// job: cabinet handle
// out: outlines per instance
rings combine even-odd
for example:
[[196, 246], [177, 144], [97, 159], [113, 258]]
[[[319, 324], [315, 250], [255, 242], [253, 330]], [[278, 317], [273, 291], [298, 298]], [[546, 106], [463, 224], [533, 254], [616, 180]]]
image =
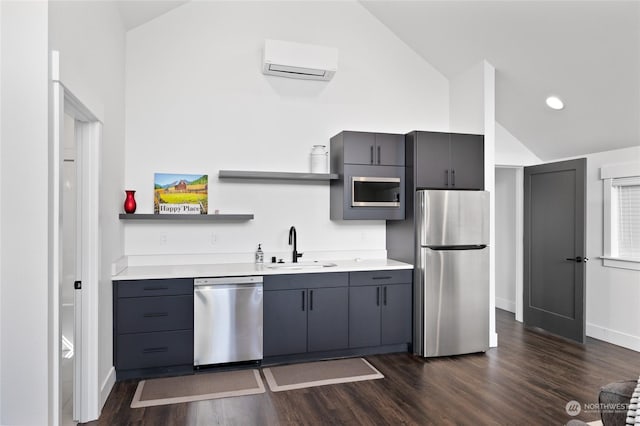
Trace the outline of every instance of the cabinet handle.
[[376, 287], [376, 306], [379, 306], [380, 304], [380, 287]]
[[386, 306], [387, 304], [387, 286], [383, 287], [383, 305]]
[[377, 164], [380, 165], [381, 163], [381, 148], [379, 145], [377, 148]]
[[168, 290], [168, 287], [144, 287], [143, 290], [146, 291], [153, 291], [164, 290]]
[[455, 186], [455, 171], [453, 168], [451, 172], [452, 180], [452, 186]]
[[145, 354], [153, 353], [168, 352], [168, 347], [156, 347], [154, 348], [146, 348], [141, 351]]
[[449, 171], [447, 168], [445, 171], [445, 186], [449, 186]]
[[390, 276], [375, 276], [371, 278], [374, 280], [389, 279], [393, 278]]
[[370, 147], [370, 164], [374, 164], [374, 148], [372, 144]]
[[309, 304], [310, 302], [309, 310], [312, 311], [313, 309], [313, 290], [310, 290], [310, 297]]
[[305, 292], [304, 290], [301, 292], [302, 296], [302, 311], [305, 311]]
[[143, 317], [147, 318], [158, 317], [165, 317], [169, 315], [168, 312], [157, 312], [155, 313], [145, 313], [144, 312]]

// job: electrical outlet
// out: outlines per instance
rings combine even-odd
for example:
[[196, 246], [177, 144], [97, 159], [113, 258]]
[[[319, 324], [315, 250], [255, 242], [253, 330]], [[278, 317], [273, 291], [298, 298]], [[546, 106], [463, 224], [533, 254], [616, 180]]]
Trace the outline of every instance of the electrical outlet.
[[217, 234], [212, 232], [211, 234], [210, 241], [211, 245], [216, 245], [218, 240], [218, 238]]
[[160, 233], [160, 245], [165, 245], [167, 242], [167, 234], [163, 232], [164, 233]]

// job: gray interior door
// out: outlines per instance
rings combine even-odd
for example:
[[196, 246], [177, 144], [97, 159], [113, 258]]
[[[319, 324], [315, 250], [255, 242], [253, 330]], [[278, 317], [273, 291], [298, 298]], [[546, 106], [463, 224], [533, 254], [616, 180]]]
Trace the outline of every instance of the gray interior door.
[[524, 322], [526, 326], [537, 327], [581, 343], [585, 342], [585, 258], [586, 158], [528, 167], [524, 168], [524, 277], [523, 306]]

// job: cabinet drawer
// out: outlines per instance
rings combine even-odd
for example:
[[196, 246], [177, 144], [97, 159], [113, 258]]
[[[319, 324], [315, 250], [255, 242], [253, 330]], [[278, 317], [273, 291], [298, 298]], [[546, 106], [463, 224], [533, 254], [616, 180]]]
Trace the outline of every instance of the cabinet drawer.
[[411, 283], [412, 281], [413, 270], [408, 269], [406, 270], [387, 270], [365, 271], [358, 271], [349, 273], [350, 276], [349, 281], [350, 286], [377, 285], [404, 283]]
[[177, 331], [119, 335], [117, 339], [116, 368], [121, 370], [179, 365], [193, 364], [193, 330]]
[[189, 329], [193, 329], [193, 295], [182, 295], [180, 296], [171, 296], [128, 298], [117, 300], [117, 334]]
[[154, 296], [162, 296], [188, 294], [193, 294], [193, 279], [187, 278], [185, 279], [161, 279], [143, 280], [117, 281], [115, 286], [118, 298]]
[[337, 287], [347, 286], [349, 282], [349, 276], [347, 272], [337, 272], [333, 273], [314, 273], [296, 274], [270, 275], [264, 276], [264, 291], [275, 290], [304, 289], [308, 288]]

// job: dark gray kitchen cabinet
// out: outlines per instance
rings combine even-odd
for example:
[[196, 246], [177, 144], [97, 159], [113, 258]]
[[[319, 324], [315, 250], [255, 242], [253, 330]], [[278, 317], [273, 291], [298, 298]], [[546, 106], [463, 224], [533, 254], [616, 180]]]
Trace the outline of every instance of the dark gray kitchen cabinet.
[[327, 351], [348, 348], [348, 273], [317, 273], [315, 274], [300, 274], [272, 275], [264, 277], [263, 319], [264, 335], [264, 356], [269, 357]]
[[325, 351], [345, 348], [348, 347], [348, 287], [338, 287], [334, 288], [308, 289], [308, 334], [307, 351], [312, 352]]
[[405, 216], [405, 166], [405, 144], [403, 135], [397, 134], [344, 131], [331, 138], [331, 173], [339, 177], [330, 182], [330, 220], [403, 220]]
[[412, 322], [412, 275], [409, 269], [399, 271], [367, 271], [350, 273], [349, 304], [349, 347], [353, 348], [400, 344], [411, 342]]
[[452, 182], [454, 189], [469, 189], [484, 190], [484, 138], [482, 135], [466, 134], [454, 134], [450, 134], [451, 142], [450, 146], [451, 152], [450, 166], [452, 171]]
[[303, 353], [307, 351], [307, 314], [306, 307], [307, 289], [286, 290], [263, 291], [263, 321], [264, 339], [263, 344], [264, 356], [272, 356], [290, 354]]
[[365, 132], [344, 131], [332, 138], [332, 145], [331, 150], [338, 150], [342, 148], [343, 163], [348, 164], [375, 165], [400, 166], [404, 166], [405, 159], [404, 150], [404, 140], [403, 135], [397, 134], [375, 133]]
[[415, 131], [406, 135], [405, 142], [407, 173], [411, 173], [415, 188], [424, 189], [484, 190], [484, 135]]
[[395, 285], [387, 285], [382, 287], [381, 326], [381, 342], [383, 345], [404, 343], [412, 341], [412, 284], [397, 284]]
[[416, 177], [415, 182], [417, 187], [426, 187], [447, 189], [450, 181], [449, 170], [450, 147], [449, 134], [443, 133], [430, 133], [420, 132], [414, 137], [418, 140], [411, 145], [412, 151], [416, 153], [408, 159], [413, 167], [409, 170], [415, 170]]
[[380, 336], [381, 327], [380, 318], [380, 286], [349, 287], [349, 347], [353, 348], [358, 347], [367, 347], [379, 345], [381, 341]]
[[191, 371], [193, 367], [193, 279], [156, 279], [152, 280], [113, 281], [113, 310], [114, 362], [118, 379], [139, 378], [174, 374]]

